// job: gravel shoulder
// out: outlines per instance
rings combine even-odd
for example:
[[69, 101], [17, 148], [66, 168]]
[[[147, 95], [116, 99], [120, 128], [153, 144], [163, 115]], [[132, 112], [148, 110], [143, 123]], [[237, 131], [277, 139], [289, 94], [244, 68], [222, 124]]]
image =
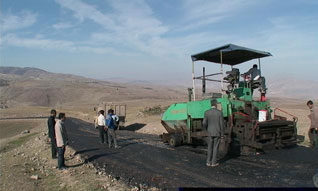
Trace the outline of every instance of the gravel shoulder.
[[[1, 141], [1, 148], [8, 147], [11, 143], [10, 149], [1, 150], [0, 155], [1, 166], [0, 175], [0, 190], [6, 191], [11, 190], [49, 190], [47, 191], [56, 190], [115, 190], [113, 191], [140, 190], [137, 188], [128, 186], [103, 172], [98, 171], [93, 164], [83, 160], [79, 154], [76, 154], [74, 150], [69, 147], [68, 146], [65, 154], [67, 169], [62, 171], [56, 169], [57, 163], [57, 159], [50, 159], [50, 147], [46, 133], [46, 120], [43, 120], [40, 125], [30, 130], [30, 132], [10, 138], [10, 140], [5, 142]], [[17, 142], [19, 144], [12, 144]]]

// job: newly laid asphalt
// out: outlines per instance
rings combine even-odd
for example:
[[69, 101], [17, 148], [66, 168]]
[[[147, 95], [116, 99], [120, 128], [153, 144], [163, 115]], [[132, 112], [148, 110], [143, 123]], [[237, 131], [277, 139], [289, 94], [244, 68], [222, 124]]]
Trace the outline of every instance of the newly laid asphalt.
[[311, 148], [300, 146], [285, 149], [269, 151], [261, 155], [251, 156], [229, 157], [224, 158], [219, 167], [211, 168], [205, 166], [206, 155], [205, 147], [200, 147], [184, 146], [172, 148], [162, 143], [157, 135], [150, 135], [135, 133], [133, 130], [143, 125], [141, 124], [135, 124], [127, 128], [131, 130], [121, 130], [117, 131], [118, 144], [122, 147], [118, 149], [110, 148], [105, 145], [99, 143], [98, 132], [92, 124], [75, 118], [68, 118], [66, 125], [70, 141], [70, 146], [76, 150], [77, 154], [84, 156], [87, 160], [114, 177], [130, 184], [154, 186], [166, 190], [175, 190], [179, 187], [314, 187], [313, 176], [318, 173], [318, 151]]

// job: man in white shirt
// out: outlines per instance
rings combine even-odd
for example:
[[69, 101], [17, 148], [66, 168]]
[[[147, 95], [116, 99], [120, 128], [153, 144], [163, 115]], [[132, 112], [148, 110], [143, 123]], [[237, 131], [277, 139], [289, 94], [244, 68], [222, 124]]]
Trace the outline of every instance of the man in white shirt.
[[99, 113], [100, 113], [97, 120], [98, 122], [99, 135], [101, 144], [105, 144], [103, 143], [107, 144], [108, 141], [107, 136], [107, 129], [105, 125], [105, 121], [104, 110], [100, 110]]
[[308, 134], [310, 142], [310, 146], [314, 148], [318, 148], [318, 107], [314, 107], [314, 105], [313, 101], [309, 100], [307, 103], [307, 105], [310, 110], [310, 115], [308, 116], [311, 122], [311, 124], [308, 131]]
[[66, 145], [68, 145], [68, 138], [66, 129], [64, 124], [65, 118], [66, 120], [65, 113], [60, 113], [59, 116], [59, 120], [56, 121], [55, 128], [56, 143], [58, 154], [58, 167], [61, 171], [62, 170], [65, 168], [65, 161], [64, 157], [65, 149]]

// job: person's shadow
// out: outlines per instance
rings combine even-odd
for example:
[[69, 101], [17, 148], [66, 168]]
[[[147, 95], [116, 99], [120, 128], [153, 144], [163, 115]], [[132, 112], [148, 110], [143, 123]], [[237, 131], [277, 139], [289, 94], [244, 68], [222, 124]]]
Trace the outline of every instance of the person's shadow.
[[135, 124], [131, 124], [125, 127], [121, 128], [121, 130], [136, 131], [144, 127], [146, 124], [140, 123], [133, 123]]

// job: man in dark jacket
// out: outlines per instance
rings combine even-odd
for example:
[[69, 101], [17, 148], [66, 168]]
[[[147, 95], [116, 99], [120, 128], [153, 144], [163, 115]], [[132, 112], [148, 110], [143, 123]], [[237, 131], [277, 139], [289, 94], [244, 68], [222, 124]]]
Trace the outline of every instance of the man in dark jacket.
[[210, 166], [214, 167], [219, 165], [217, 162], [217, 157], [218, 149], [220, 141], [220, 138], [223, 138], [224, 134], [224, 125], [222, 113], [216, 108], [217, 104], [216, 100], [212, 100], [211, 102], [211, 106], [212, 108], [204, 113], [203, 126], [207, 131], [208, 133], [207, 141], [208, 143], [208, 150], [207, 161], [206, 165], [210, 167]]
[[255, 63], [252, 68], [247, 72], [246, 71], [245, 75], [250, 75], [250, 77], [251, 81], [258, 80], [260, 77], [260, 71]]
[[56, 122], [55, 120], [56, 114], [56, 110], [52, 109], [51, 112], [50, 118], [49, 116], [47, 123], [48, 125], [48, 135], [50, 139], [51, 145], [52, 158], [55, 159], [57, 158], [57, 150], [55, 136], [55, 126]]
[[106, 117], [106, 124], [108, 128], [108, 144], [110, 149], [112, 146], [112, 140], [114, 143], [114, 148], [121, 148], [117, 145], [116, 132], [115, 134], [116, 128], [117, 128], [115, 123], [116, 121], [114, 113], [114, 110], [110, 109], [108, 112], [107, 116]]

